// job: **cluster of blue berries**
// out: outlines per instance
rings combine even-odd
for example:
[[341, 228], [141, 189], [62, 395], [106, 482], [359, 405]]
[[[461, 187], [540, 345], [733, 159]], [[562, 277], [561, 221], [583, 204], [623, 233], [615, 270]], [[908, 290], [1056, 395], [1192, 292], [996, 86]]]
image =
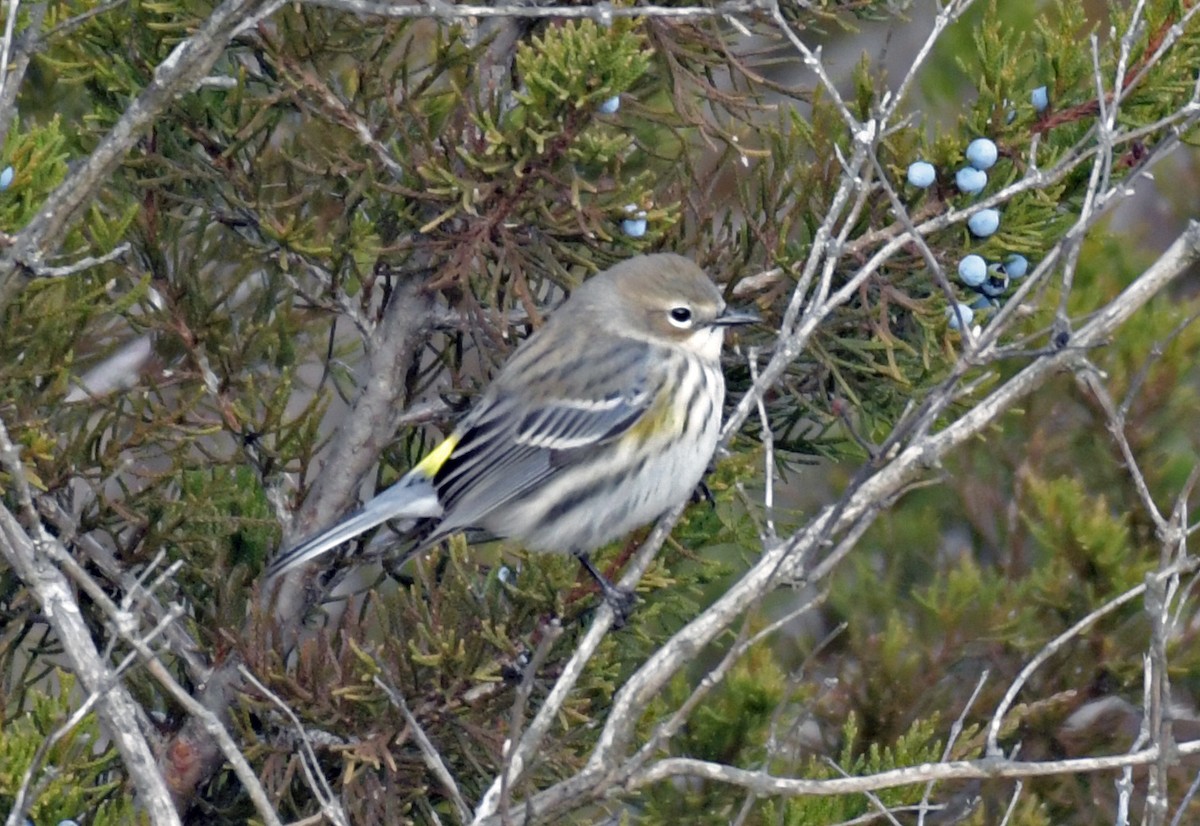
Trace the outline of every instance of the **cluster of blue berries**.
[[10, 165], [4, 168], [0, 173], [0, 191], [6, 190], [11, 185], [14, 178], [14, 172], [13, 167]]
[[[964, 194], [978, 194], [986, 186], [988, 178], [986, 170], [990, 169], [998, 160], [998, 150], [994, 142], [986, 138], [977, 138], [968, 145], [965, 155], [968, 165], [958, 170], [955, 175], [955, 185]], [[936, 178], [936, 171], [932, 164], [919, 159], [908, 167], [907, 176], [908, 182], [915, 187], [924, 189], [932, 185]]]
[[[963, 193], [975, 194], [981, 191], [987, 183], [987, 170], [994, 166], [998, 158], [998, 151], [994, 142], [986, 138], [977, 138], [968, 145], [965, 155], [968, 165], [956, 172], [956, 184]], [[984, 238], [995, 233], [1000, 223], [1000, 213], [994, 209], [984, 209], [969, 217], [967, 224], [970, 231], [975, 237]]]
[[959, 329], [958, 318], [961, 314], [967, 324], [973, 319], [974, 310], [992, 308], [998, 306], [1000, 297], [1008, 288], [1011, 281], [1024, 277], [1028, 271], [1028, 260], [1022, 255], [1014, 253], [1007, 256], [1003, 262], [994, 262], [990, 264], [977, 254], [969, 254], [960, 261], [958, 268], [958, 275], [961, 282], [980, 296], [969, 305], [962, 303], [957, 304], [958, 312], [953, 309], [948, 310], [951, 329]]
[[[1008, 288], [1011, 280], [1022, 278], [1028, 270], [1028, 260], [1018, 253], [1007, 256], [1003, 262], [989, 263], [979, 254], [968, 254], [958, 264], [958, 277], [964, 285], [980, 295], [972, 304], [958, 303], [948, 309], [949, 327], [956, 330], [971, 324], [975, 310], [998, 306], [998, 300]], [[988, 138], [977, 138], [969, 144], [964, 154], [967, 165], [955, 172], [955, 186], [965, 194], [977, 194], [983, 190], [988, 180], [987, 170], [991, 169], [999, 158], [996, 144]], [[997, 209], [988, 208], [975, 213], [966, 221], [969, 230], [975, 238], [986, 238], [994, 234], [1000, 226], [1000, 213]], [[932, 185], [936, 177], [936, 170], [929, 162], [919, 160], [908, 166], [907, 181], [917, 188], [926, 188]], [[1032, 94], [1032, 102], [1039, 112], [1047, 106], [1046, 87], [1040, 87]]]
[[[1002, 262], [989, 263], [978, 254], [969, 254], [960, 261], [958, 268], [959, 280], [980, 295], [971, 305], [960, 305], [971, 311], [998, 306], [999, 299], [1008, 288], [1010, 280], [1023, 277], [1028, 269], [1028, 260], [1018, 254], [1012, 254]], [[972, 190], [959, 185], [960, 190], [968, 192], [981, 190], [987, 181], [986, 171], [994, 165], [998, 157], [997, 146], [988, 138], [977, 138], [968, 145], [965, 156], [969, 166], [959, 170], [955, 182], [974, 173], [981, 179], [978, 189]], [[1000, 226], [1000, 214], [996, 209], [988, 208], [975, 213], [966, 222], [973, 237], [986, 238], [995, 233]], [[950, 312], [950, 327], [958, 330], [958, 318], [962, 313]]]

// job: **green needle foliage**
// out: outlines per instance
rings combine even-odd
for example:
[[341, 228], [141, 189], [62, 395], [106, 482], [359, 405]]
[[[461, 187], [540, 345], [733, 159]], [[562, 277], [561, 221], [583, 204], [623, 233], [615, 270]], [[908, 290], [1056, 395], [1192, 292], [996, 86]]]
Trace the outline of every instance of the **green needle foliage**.
[[[4, 737], [0, 739], [0, 804], [9, 812], [21, 790], [28, 794], [27, 775], [40, 777], [35, 798], [27, 803], [29, 816], [35, 823], [56, 823], [62, 820], [79, 818], [86, 812], [88, 823], [107, 826], [140, 822], [134, 802], [129, 796], [121, 793], [121, 768], [118, 754], [92, 715], [73, 725], [63, 725], [75, 710], [78, 701], [73, 675], [59, 670], [22, 677], [37, 677], [39, 690], [27, 691], [6, 679], [5, 706], [23, 708], [21, 716], [3, 718]], [[46, 686], [53, 686], [53, 691], [44, 690]]]
[[[162, 604], [177, 604], [194, 652], [155, 638], [161, 663], [190, 692], [203, 690], [189, 655], [214, 669], [240, 662], [268, 689], [244, 687], [226, 709], [229, 729], [285, 821], [321, 816], [301, 760], [297, 720], [352, 824], [454, 822], [459, 816], [414, 727], [435, 746], [468, 806], [479, 802], [505, 764], [505, 742], [531, 720], [585, 635], [599, 598], [573, 560], [456, 540], [414, 561], [329, 562], [337, 586], [289, 628], [260, 601], [261, 571], [334, 471], [323, 463], [363, 386], [393, 302], [431, 300], [417, 346], [396, 372], [392, 412], [403, 427], [366, 444], [379, 461], [367, 486], [391, 484], [443, 437], [518, 343], [567, 291], [598, 270], [641, 251], [684, 251], [720, 279], [733, 305], [757, 308], [764, 325], [736, 333], [726, 366], [731, 407], [766, 360], [818, 241], [841, 253], [812, 275], [835, 293], [878, 256], [878, 268], [821, 322], [706, 480], [715, 501], [693, 503], [641, 581], [630, 625], [605, 637], [511, 797], [520, 803], [584, 768], [618, 692], [647, 660], [753, 565], [773, 532], [784, 539], [888, 456], [877, 449], [910, 412], [945, 385], [966, 344], [946, 323], [949, 304], [978, 298], [954, 276], [962, 256], [1024, 254], [1035, 268], [1076, 223], [1093, 177], [1092, 154], [1113, 95], [1096, 91], [1095, 67], [1112, 79], [1132, 10], [1121, 5], [1099, 23], [1084, 4], [980, 4], [944, 33], [903, 111], [907, 117], [879, 136], [845, 207], [838, 194], [858, 146], [839, 108], [764, 12], [737, 17], [756, 39], [719, 17], [491, 19], [374, 18], [296, 2], [239, 31], [205, 79], [156, 118], [56, 247], [48, 266], [129, 250], [64, 277], [34, 278], [0, 313], [0, 413], [48, 524], [99, 586], [76, 595], [99, 648], [113, 667], [132, 652], [103, 610], [142, 575]], [[1006, 414], [882, 514], [828, 581], [795, 583], [755, 605], [638, 712], [638, 735], [650, 737], [702, 686], [707, 694], [647, 758], [686, 757], [813, 781], [981, 756], [988, 718], [1014, 676], [1050, 641], [1160, 568], [1164, 548], [1095, 398], [1066, 376]], [[18, 22], [43, 36], [3, 143], [0, 233], [18, 234], [155, 78], [156, 68], [209, 17], [211, 3], [64, 0]], [[138, 822], [130, 779], [94, 713], [64, 726], [83, 701], [27, 581], [0, 569], [0, 805], [11, 806], [32, 767], [27, 814], [40, 826], [70, 817], [88, 825]], [[1033, 675], [1002, 728], [1002, 746], [1029, 760], [1122, 753], [1138, 733], [1149, 619], [1135, 599], [1101, 617]], [[1092, 359], [1118, 405], [1131, 392], [1124, 429], [1152, 499], [1165, 511], [1190, 481], [1199, 445], [1194, 285], [1157, 298]], [[924, 783], [864, 795], [761, 797], [731, 784], [690, 778], [608, 790], [552, 822], [831, 824], [922, 801]], [[1200, 29], [1186, 3], [1150, 0], [1133, 38], [1116, 128], [1143, 131], [1117, 149], [1106, 179], [1125, 183], [1156, 148], [1196, 138], [1182, 112], [1194, 96]], [[1069, 296], [1059, 276], [1042, 280], [1018, 308], [1009, 357], [966, 367], [975, 392], [950, 408], [960, 413], [1036, 359], [1064, 311], [1076, 328], [1153, 260], [1113, 218], [1083, 240]], [[851, 47], [836, 79], [855, 118], [874, 119], [897, 87], [865, 39], [880, 24], [910, 34], [892, 2], [781, 3], [805, 43]], [[1032, 826], [1108, 822], [1117, 805], [1111, 774], [1042, 777], [1026, 785], [1007, 822]], [[184, 796], [186, 823], [258, 823], [247, 791], [223, 764]], [[935, 784], [929, 800], [962, 808], [963, 823], [1001, 823], [1011, 783]], [[142, 664], [120, 675], [168, 747], [189, 716]], [[1165, 646], [1181, 707], [1200, 705], [1200, 649], [1188, 609]], [[1000, 230], [984, 240], [938, 218], [1024, 181], [1035, 169], [1056, 176], [1003, 201]], [[969, 140], [984, 135], [1000, 149], [981, 196], [962, 194], [952, 184]], [[817, 607], [751, 645], [713, 686], [704, 681], [729, 651], [808, 599]], [[1180, 215], [1197, 212], [1188, 154], [1171, 197]], [[642, 533], [595, 555], [600, 568], [619, 575]], [[938, 169], [929, 190], [906, 185], [905, 169], [919, 158]], [[1170, 766], [1168, 797], [1178, 803], [1196, 765]], [[1077, 714], [1108, 700], [1117, 720], [1088, 727]], [[647, 213], [644, 237], [621, 231], [630, 208]], [[768, 461], [780, 482], [771, 511], [762, 507]], [[927, 224], [923, 242], [890, 245], [911, 224]], [[17, 513], [17, 488], [3, 471], [0, 496]], [[1051, 108], [1036, 113], [1028, 93], [1045, 85]], [[829, 214], [841, 215], [832, 240], [819, 234]]]

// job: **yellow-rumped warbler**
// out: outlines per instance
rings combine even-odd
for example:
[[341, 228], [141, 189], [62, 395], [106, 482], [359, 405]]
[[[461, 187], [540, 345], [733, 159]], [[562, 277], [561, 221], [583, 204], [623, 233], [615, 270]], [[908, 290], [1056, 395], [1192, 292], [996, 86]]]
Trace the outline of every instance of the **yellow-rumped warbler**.
[[754, 315], [729, 312], [716, 286], [693, 262], [675, 254], [637, 256], [596, 275], [577, 288], [540, 329], [523, 342], [452, 433], [404, 477], [338, 523], [280, 554], [270, 566], [270, 577], [293, 568], [386, 521], [420, 519], [414, 529], [419, 552], [458, 532], [477, 528], [495, 537], [511, 539], [536, 552], [573, 552], [600, 584], [607, 600], [618, 606], [626, 599], [593, 568], [586, 553], [656, 518], [696, 490], [716, 448], [725, 390], [719, 362], [725, 327], [757, 321]]

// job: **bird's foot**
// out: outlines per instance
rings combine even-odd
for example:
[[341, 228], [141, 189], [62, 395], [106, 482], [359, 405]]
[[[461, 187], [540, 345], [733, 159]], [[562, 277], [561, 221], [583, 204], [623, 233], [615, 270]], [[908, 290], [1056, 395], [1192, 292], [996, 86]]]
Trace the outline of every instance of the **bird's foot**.
[[614, 626], [618, 628], [623, 627], [626, 623], [636, 602], [636, 596], [632, 591], [616, 586], [605, 577], [594, 565], [586, 553], [575, 553], [584, 568], [597, 584], [605, 602], [614, 612]]

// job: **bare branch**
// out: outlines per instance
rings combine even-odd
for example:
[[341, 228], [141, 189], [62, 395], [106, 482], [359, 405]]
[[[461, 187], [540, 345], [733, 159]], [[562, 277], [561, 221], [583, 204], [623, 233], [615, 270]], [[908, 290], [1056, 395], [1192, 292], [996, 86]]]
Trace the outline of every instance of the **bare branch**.
[[[952, 725], [951, 730], [942, 753], [942, 761], [949, 760], [953, 752], [953, 748], [962, 732], [966, 717], [973, 707], [989, 676], [989, 672], [985, 669], [980, 675], [975, 687], [964, 706]], [[918, 826], [925, 826], [926, 814], [929, 798], [935, 784], [928, 783], [922, 796], [918, 820]]]
[[376, 676], [372, 679], [376, 685], [384, 690], [392, 704], [401, 711], [413, 734], [427, 766], [441, 784], [443, 789], [453, 802], [460, 821], [465, 823], [470, 817], [471, 813], [451, 772], [409, 708], [403, 696]]
[[446, 20], [501, 17], [535, 19], [552, 18], [575, 19], [590, 19], [600, 23], [609, 23], [616, 18], [653, 17], [684, 19], [697, 19], [747, 14], [761, 11], [761, 3], [750, 0], [726, 0], [711, 7], [695, 6], [619, 6], [609, 2], [599, 2], [585, 6], [469, 5], [456, 4], [439, 0], [411, 5], [380, 3], [369, 0], [307, 0], [307, 4], [329, 8], [355, 14], [395, 19], [418, 18], [432, 18]]
[[[1083, 631], [1108, 614], [1146, 593], [1146, 583], [1126, 591], [1105, 603], [1079, 620], [1044, 646], [1033, 659], [1028, 662], [1010, 685], [994, 713], [988, 728], [986, 753], [990, 756], [1002, 755], [998, 742], [1004, 716], [1033, 672]], [[1181, 566], [1179, 570], [1194, 569], [1199, 563], [1190, 563], [1185, 566]], [[1177, 570], [1170, 570], [1157, 576], [1174, 576]]]
[[20, 459], [4, 424], [0, 420], [0, 464], [8, 474], [24, 513], [30, 522], [32, 536], [25, 531], [7, 507], [0, 507], [0, 549], [14, 570], [37, 598], [44, 615], [61, 642], [84, 691], [97, 696], [97, 711], [121, 754], [141, 803], [155, 824], [180, 824], [169, 791], [157, 767], [153, 750], [138, 726], [136, 703], [100, 658], [68, 581], [51, 562], [46, 547], [52, 541], [38, 520]]
[[[949, 761], [893, 770], [865, 776], [822, 780], [776, 777], [763, 772], [756, 772], [690, 758], [665, 758], [628, 782], [626, 789], [634, 790], [669, 779], [687, 777], [732, 784], [763, 795], [786, 796], [825, 796], [867, 792], [911, 784], [954, 780], [1040, 777], [1049, 775], [1077, 773], [1082, 774], [1118, 770], [1128, 766], [1150, 765], [1159, 758], [1160, 748], [1152, 747], [1128, 754], [1088, 758], [1032, 762], [988, 758], [972, 761]], [[1200, 741], [1194, 740], [1178, 744], [1176, 753], [1182, 756], [1200, 754]]]
[[[526, 711], [536, 677], [544, 666], [555, 643], [561, 637], [563, 630], [561, 622], [556, 618], [542, 625], [542, 635], [532, 655], [525, 666], [510, 714], [509, 733], [504, 745], [504, 765], [500, 775], [501, 786], [500, 795], [501, 812], [507, 813], [511, 802], [511, 788], [509, 778], [519, 776], [511, 771], [512, 755], [515, 748], [521, 741]], [[526, 748], [535, 748], [538, 743], [528, 743]]]
[[293, 710], [280, 698], [260, 681], [244, 666], [239, 666], [238, 670], [242, 677], [271, 701], [287, 717], [297, 734], [297, 738], [301, 745], [301, 764], [310, 788], [319, 801], [322, 814], [337, 826], [348, 826], [349, 820], [321, 768], [312, 744], [311, 739]]
[[68, 265], [55, 267], [42, 264], [34, 264], [29, 267], [31, 275], [41, 278], [58, 278], [77, 274], [85, 270], [99, 266], [122, 258], [130, 250], [130, 244], [126, 242], [119, 245], [111, 251], [98, 257], [86, 256], [79, 259]]
[[284, 0], [225, 0], [193, 35], [180, 43], [156, 70], [154, 79], [128, 108], [112, 129], [79, 167], [69, 175], [47, 199], [38, 213], [13, 239], [13, 245], [0, 254], [0, 307], [6, 306], [25, 284], [24, 279], [44, 266], [44, 259], [62, 240], [68, 228], [95, 196], [143, 133], [177, 96], [186, 93], [209, 72], [234, 36], [258, 17], [269, 15]]

